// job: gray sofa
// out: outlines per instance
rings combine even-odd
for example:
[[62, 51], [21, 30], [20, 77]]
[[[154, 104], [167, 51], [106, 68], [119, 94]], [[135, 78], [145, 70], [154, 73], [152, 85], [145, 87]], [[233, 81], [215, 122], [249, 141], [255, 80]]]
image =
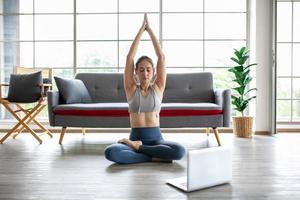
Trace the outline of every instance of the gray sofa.
[[[198, 127], [213, 128], [218, 144], [221, 145], [218, 133], [217, 127], [229, 127], [231, 115], [230, 89], [218, 90], [213, 89], [213, 78], [212, 73], [206, 72], [200, 73], [168, 74], [160, 115], [160, 128]], [[119, 73], [79, 73], [74, 77], [83, 81], [92, 99], [92, 103], [86, 103], [64, 104], [58, 91], [48, 91], [48, 103], [49, 121], [51, 126], [61, 126], [62, 130], [59, 142], [61, 144], [67, 127], [113, 128], [125, 128], [130, 127], [128, 108], [123, 83], [123, 74]]]

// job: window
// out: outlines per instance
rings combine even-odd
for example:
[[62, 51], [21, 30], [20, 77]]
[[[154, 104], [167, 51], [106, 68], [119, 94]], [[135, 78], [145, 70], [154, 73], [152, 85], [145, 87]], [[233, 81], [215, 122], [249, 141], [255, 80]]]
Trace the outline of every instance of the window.
[[277, 1], [277, 70], [277, 123], [292, 122], [300, 122], [300, 60], [299, 55], [300, 53], [300, 2], [292, 1]]
[[[189, 72], [210, 71], [214, 73], [216, 87], [230, 87], [227, 80], [230, 75], [227, 71], [234, 48], [239, 48], [247, 45], [247, 0], [117, 0], [18, 0], [14, 1], [6, 0], [0, 0], [0, 82], [7, 82], [12, 71], [14, 65], [41, 67], [53, 67], [53, 75], [72, 77], [78, 72], [115, 72], [124, 70], [126, 56], [132, 41], [143, 21], [143, 13], [147, 12], [152, 27], [160, 41], [166, 55], [168, 72]], [[137, 57], [145, 54], [153, 58], [155, 63], [155, 53], [149, 36], [144, 34], [140, 43]], [[10, 118], [1, 109], [1, 119]]]

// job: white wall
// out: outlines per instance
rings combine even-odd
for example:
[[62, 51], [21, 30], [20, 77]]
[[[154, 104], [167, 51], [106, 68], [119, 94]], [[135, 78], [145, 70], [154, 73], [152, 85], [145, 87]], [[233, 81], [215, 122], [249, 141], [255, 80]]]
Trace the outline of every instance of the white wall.
[[264, 133], [271, 134], [273, 133], [272, 122], [273, 117], [272, 102], [273, 91], [272, 87], [273, 81], [272, 77], [273, 69], [273, 10], [273, 0], [256, 0], [256, 63], [258, 63], [256, 74], [256, 86], [258, 90], [257, 93], [256, 103], [255, 126], [255, 133]]

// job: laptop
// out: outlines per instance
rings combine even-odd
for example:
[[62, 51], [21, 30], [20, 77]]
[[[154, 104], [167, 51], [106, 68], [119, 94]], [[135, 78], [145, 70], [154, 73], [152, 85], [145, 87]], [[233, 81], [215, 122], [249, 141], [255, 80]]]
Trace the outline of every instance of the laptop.
[[187, 176], [173, 179], [167, 180], [167, 184], [171, 185], [184, 191], [188, 192], [205, 188], [227, 183], [231, 182], [232, 176], [232, 153], [230, 148], [226, 147], [213, 147], [211, 148], [207, 148], [196, 150], [189, 150], [187, 157]]

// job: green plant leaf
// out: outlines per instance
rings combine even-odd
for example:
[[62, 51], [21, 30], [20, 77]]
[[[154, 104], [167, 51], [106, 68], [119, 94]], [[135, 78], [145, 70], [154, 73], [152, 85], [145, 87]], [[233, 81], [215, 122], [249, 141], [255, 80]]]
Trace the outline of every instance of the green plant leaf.
[[239, 64], [242, 65], [244, 65], [247, 60], [249, 57], [250, 56], [245, 56], [241, 57], [241, 59], [239, 60]]
[[233, 88], [235, 90], [242, 96], [244, 95], [245, 86], [242, 86]]
[[240, 109], [242, 113], [247, 107], [248, 105], [248, 102], [246, 101], [244, 101], [241, 106]]
[[244, 51], [244, 55], [248, 55], [249, 54], [249, 50], [245, 50], [247, 51]]
[[244, 85], [247, 85], [251, 82], [252, 78], [253, 77], [248, 76], [244, 81]]
[[240, 72], [244, 71], [244, 67], [242, 65], [238, 65], [240, 66], [236, 66], [232, 68], [238, 72]]
[[233, 70], [233, 72], [236, 78], [242, 78], [243, 75], [241, 71]]
[[239, 83], [237, 84], [241, 86], [243, 85], [243, 80], [241, 78], [237, 78], [232, 81]]
[[248, 89], [250, 90], [246, 91], [244, 95], [248, 94], [250, 91], [256, 90], [257, 92], [257, 88], [251, 88], [253, 89]]
[[245, 68], [245, 70], [252, 66], [257, 65], [257, 63], [252, 63], [254, 64], [247, 65]]
[[228, 69], [229, 72], [234, 72], [236, 70], [233, 68]]
[[249, 68], [247, 71], [245, 68], [243, 74], [246, 76], [248, 76], [250, 72]]
[[239, 60], [242, 56], [239, 51], [235, 51], [234, 53]]
[[231, 61], [232, 60], [237, 63], [240, 64], [239, 60], [233, 57], [231, 57]]
[[242, 47], [239, 52], [241, 53], [241, 55], [245, 52], [246, 48], [247, 47]]
[[237, 83], [238, 85], [242, 85], [240, 83], [240, 79], [233, 79], [232, 81]]
[[248, 101], [248, 102], [253, 99], [257, 97], [255, 96], [253, 96], [244, 101]]
[[234, 100], [238, 98], [239, 97], [234, 96], [236, 95], [231, 95], [232, 100]]

